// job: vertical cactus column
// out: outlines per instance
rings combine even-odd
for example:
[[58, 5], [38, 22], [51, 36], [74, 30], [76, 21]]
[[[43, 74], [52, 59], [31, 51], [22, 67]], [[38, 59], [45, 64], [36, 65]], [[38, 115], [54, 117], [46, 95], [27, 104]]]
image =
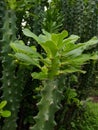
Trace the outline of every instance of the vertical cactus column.
[[5, 119], [3, 129], [1, 130], [8, 130], [8, 129], [12, 130], [16, 130], [17, 124], [16, 125], [18, 110], [20, 105], [19, 105], [21, 100], [23, 87], [24, 86], [24, 82], [23, 80], [24, 76], [24, 72], [21, 68], [17, 69], [16, 70], [17, 65], [14, 64], [11, 57], [8, 56], [9, 53], [11, 53], [11, 49], [9, 45], [10, 43], [10, 41], [12, 41], [16, 39], [16, 19], [15, 12], [12, 10], [7, 10], [6, 12], [4, 25], [3, 27], [3, 31], [2, 48], [2, 69], [3, 67], [2, 76], [2, 89], [3, 93], [2, 98], [3, 100], [7, 100], [8, 103], [6, 108], [10, 110], [12, 114], [11, 115], [8, 119]]
[[[0, 3], [0, 42], [2, 38], [2, 32], [3, 20], [4, 14], [5, 4], [3, 0], [1, 0]], [[1, 43], [0, 46], [1, 48]]]
[[[5, 3], [4, 0], [2, 0], [0, 1], [0, 77], [2, 77], [1, 48], [2, 47], [2, 35], [3, 35], [2, 29], [4, 20], [3, 22], [4, 14], [5, 14]], [[1, 87], [1, 81], [0, 81], [0, 87]], [[1, 96], [1, 91], [0, 91], [0, 96]], [[0, 89], [1, 90], [1, 89]]]
[[[61, 79], [62, 78], [58, 78], [51, 80], [47, 80], [43, 82], [43, 86], [44, 86], [42, 90], [42, 94], [41, 92], [42, 96], [41, 101], [37, 104], [39, 109], [39, 112], [37, 116], [35, 117], [36, 123], [33, 128], [30, 129], [33, 130], [53, 130], [55, 125], [56, 125], [56, 123], [54, 119], [55, 117], [55, 113], [59, 108], [60, 102], [62, 98], [64, 86], [64, 80], [62, 80], [63, 78]], [[59, 81], [60, 80], [61, 80], [61, 82]], [[60, 84], [58, 83], [62, 83]]]
[[[5, 14], [5, 4], [4, 0], [0, 0], [0, 78], [2, 77], [2, 65], [1, 61], [2, 63], [1, 56], [1, 51], [2, 43], [2, 39], [3, 31], [2, 33], [3, 21], [4, 23], [3, 19]], [[0, 100], [1, 101], [2, 90], [1, 89], [2, 83], [0, 79]], [[0, 130], [2, 129], [2, 121], [0, 119]]]

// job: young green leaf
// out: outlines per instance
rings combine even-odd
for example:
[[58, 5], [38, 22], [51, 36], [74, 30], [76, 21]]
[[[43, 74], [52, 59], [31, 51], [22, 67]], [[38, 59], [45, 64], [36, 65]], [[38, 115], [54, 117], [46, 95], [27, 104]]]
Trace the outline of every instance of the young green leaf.
[[11, 116], [11, 112], [7, 110], [3, 110], [5, 111], [2, 111], [1, 116], [3, 117], [7, 117]]
[[57, 48], [61, 48], [63, 44], [63, 39], [67, 37], [68, 36], [68, 32], [65, 30], [61, 32], [62, 33], [56, 34], [52, 33], [52, 41], [59, 47]]
[[7, 102], [8, 101], [2, 101], [0, 104], [0, 109], [1, 109], [6, 106]]

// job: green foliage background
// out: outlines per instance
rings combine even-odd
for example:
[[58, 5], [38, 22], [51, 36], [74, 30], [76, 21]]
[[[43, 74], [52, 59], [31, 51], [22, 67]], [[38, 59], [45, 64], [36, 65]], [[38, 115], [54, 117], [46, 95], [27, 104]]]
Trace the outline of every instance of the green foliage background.
[[[42, 32], [42, 28], [51, 33], [56, 33], [60, 32], [65, 29], [69, 32], [69, 35], [74, 34], [80, 36], [79, 42], [84, 42], [88, 40], [92, 37], [98, 35], [98, 1], [96, 0], [52, 0], [50, 4], [47, 0], [20, 0], [22, 1], [16, 0], [0, 0], [0, 59], [0, 79], [1, 77], [0, 84], [0, 100], [7, 100], [8, 104], [7, 104], [6, 108], [11, 111], [12, 115], [6, 119], [1, 119], [0, 130], [8, 130], [6, 129], [14, 130], [27, 130], [36, 123], [33, 117], [37, 114], [38, 110], [36, 103], [40, 101], [41, 96], [42, 82], [37, 79], [32, 79], [30, 74], [32, 70], [33, 71], [39, 72], [39, 68], [35, 67], [34, 68], [30, 67], [28, 68], [18, 64], [17, 61], [13, 62], [13, 58], [9, 57], [8, 54], [13, 52], [10, 46], [10, 42], [18, 39], [22, 39], [26, 45], [31, 46], [33, 45], [36, 46], [38, 52], [44, 56], [44, 51], [41, 46], [29, 37], [25, 37], [22, 31], [25, 27], [30, 29], [34, 34], [38, 35]], [[91, 88], [97, 85], [95, 81], [97, 80], [98, 66], [97, 68], [98, 63], [94, 61], [91, 61], [86, 65], [82, 68], [88, 72], [85, 74], [81, 74], [77, 73], [73, 74], [69, 74], [64, 77], [66, 88], [64, 91], [64, 97], [61, 102], [62, 107], [60, 109], [55, 115], [55, 119], [58, 125], [53, 129], [58, 130], [73, 130], [71, 123], [74, 119], [78, 118], [78, 114], [81, 118], [81, 112], [84, 113], [84, 108], [78, 106], [73, 101], [75, 97], [79, 100], [83, 99], [85, 100], [88, 96], [88, 90], [93, 89]], [[89, 50], [89, 52], [97, 51], [97, 47], [93, 47], [95, 48]], [[74, 88], [77, 96], [70, 97], [70, 95], [74, 95], [73, 88]], [[12, 124], [11, 119], [13, 122]]]

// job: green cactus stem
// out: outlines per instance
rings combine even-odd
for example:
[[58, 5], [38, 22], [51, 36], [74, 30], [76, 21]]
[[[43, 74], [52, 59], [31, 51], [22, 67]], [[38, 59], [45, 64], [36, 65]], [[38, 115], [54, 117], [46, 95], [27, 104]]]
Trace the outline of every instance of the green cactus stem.
[[[5, 7], [5, 2], [2, 0], [0, 2], [0, 42], [2, 39], [2, 33], [3, 21], [4, 14], [5, 12], [4, 13]], [[1, 47], [1, 43], [0, 45]]]
[[62, 78], [63, 80], [62, 75], [60, 78], [57, 78], [53, 80], [47, 80], [43, 82], [43, 86], [44, 86], [41, 92], [42, 96], [41, 100], [37, 105], [39, 109], [39, 112], [37, 116], [35, 117], [36, 123], [31, 129], [32, 130], [53, 130], [55, 125], [56, 125], [56, 123], [54, 119], [55, 117], [55, 112], [59, 109], [60, 103], [61, 100], [63, 96], [62, 97], [63, 93], [64, 86], [64, 82], [65, 81], [60, 79]]
[[[2, 44], [2, 37], [3, 33], [2, 30], [4, 19], [3, 18], [5, 14], [5, 10], [4, 12], [5, 8], [5, 4], [4, 0], [1, 0], [0, 3], [0, 49], [1, 51]], [[2, 68], [1, 57], [0, 60], [0, 79], [2, 76]], [[1, 89], [0, 87], [0, 89], [0, 97], [2, 92]], [[1, 84], [2, 84], [0, 80], [0, 86], [1, 88]], [[0, 53], [0, 58], [1, 56], [1, 52]]]
[[2, 69], [3, 67], [2, 76], [2, 89], [3, 93], [2, 98], [3, 100], [7, 100], [8, 104], [7, 104], [6, 108], [11, 111], [12, 114], [11, 115], [9, 118], [5, 119], [3, 128], [1, 129], [4, 130], [8, 130], [8, 129], [12, 130], [16, 130], [17, 124], [16, 125], [18, 111], [19, 111], [20, 102], [22, 97], [22, 93], [24, 85], [24, 72], [21, 68], [17, 69], [17, 65], [15, 65], [11, 57], [8, 56], [8, 54], [12, 51], [9, 45], [10, 41], [12, 41], [16, 39], [16, 19], [15, 12], [12, 10], [7, 10], [6, 13], [5, 20], [3, 28], [3, 32], [2, 47]]

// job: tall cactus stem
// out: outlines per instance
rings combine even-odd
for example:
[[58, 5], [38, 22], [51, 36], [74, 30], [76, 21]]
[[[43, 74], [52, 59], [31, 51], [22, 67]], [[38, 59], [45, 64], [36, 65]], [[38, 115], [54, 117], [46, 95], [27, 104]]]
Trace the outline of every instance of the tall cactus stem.
[[9, 45], [12, 40], [13, 42], [16, 38], [16, 16], [14, 11], [12, 10], [7, 10], [6, 12], [4, 24], [3, 28], [3, 32], [2, 47], [2, 52], [1, 50], [2, 56], [2, 69], [3, 67], [2, 75], [2, 79], [1, 77], [2, 83], [2, 89], [3, 93], [2, 98], [3, 100], [7, 100], [7, 109], [11, 111], [11, 116], [9, 118], [5, 119], [3, 128], [1, 129], [4, 130], [8, 130], [8, 129], [12, 130], [16, 130], [17, 125], [16, 120], [17, 122], [17, 116], [20, 104], [21, 99], [22, 97], [22, 93], [24, 81], [23, 79], [24, 73], [24, 71], [19, 69], [16, 72], [16, 69], [17, 65], [15, 65], [12, 58], [7, 55], [12, 52], [12, 51]]
[[[56, 125], [56, 123], [54, 119], [55, 117], [55, 112], [60, 108], [59, 105], [60, 107], [60, 102], [62, 98], [64, 86], [64, 80], [59, 79], [61, 78], [57, 78], [53, 80], [47, 80], [43, 82], [43, 86], [44, 86], [41, 93], [42, 95], [42, 97], [40, 101], [37, 105], [39, 109], [39, 112], [37, 116], [35, 117], [36, 123], [34, 126], [34, 127], [31, 128], [31, 130], [53, 130], [55, 125]], [[63, 82], [60, 82], [61, 81]]]

